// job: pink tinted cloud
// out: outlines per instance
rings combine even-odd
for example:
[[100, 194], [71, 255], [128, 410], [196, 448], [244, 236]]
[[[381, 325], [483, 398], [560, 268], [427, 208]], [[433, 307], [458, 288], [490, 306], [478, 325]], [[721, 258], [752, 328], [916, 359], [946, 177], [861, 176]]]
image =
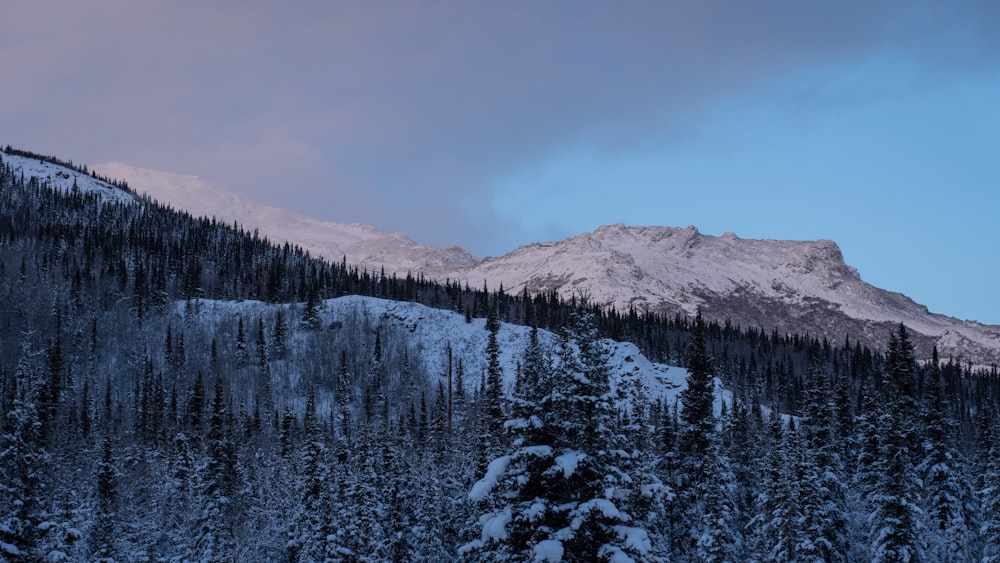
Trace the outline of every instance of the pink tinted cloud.
[[[990, 2], [923, 3], [871, 2], [821, 3], [784, 0], [755, 2], [697, 1], [532, 3], [436, 2], [225, 2], [108, 0], [33, 2], [14, 0], [0, 19], [0, 74], [17, 77], [0, 88], [0, 116], [6, 141], [80, 160], [119, 160], [237, 183], [251, 194], [267, 194], [278, 183], [298, 182], [303, 188], [284, 192], [289, 205], [341, 220], [365, 221], [439, 244], [457, 242], [480, 247], [505, 226], [488, 211], [494, 178], [537, 162], [566, 144], [585, 137], [627, 151], [653, 137], [671, 135], [673, 124], [796, 68], [836, 63], [889, 48], [926, 58], [943, 69], [970, 53], [995, 61], [995, 40], [982, 20], [998, 22]], [[943, 38], [961, 35], [970, 45], [959, 49]]]

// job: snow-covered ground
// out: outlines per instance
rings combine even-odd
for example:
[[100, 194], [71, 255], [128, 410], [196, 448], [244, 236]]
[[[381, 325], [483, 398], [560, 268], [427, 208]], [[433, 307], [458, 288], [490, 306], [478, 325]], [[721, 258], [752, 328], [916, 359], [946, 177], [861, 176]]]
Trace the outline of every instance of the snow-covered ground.
[[15, 174], [23, 175], [25, 179], [36, 177], [42, 182], [65, 191], [71, 190], [75, 184], [82, 192], [94, 192], [99, 194], [108, 201], [125, 203], [134, 202], [134, 198], [130, 193], [83, 173], [61, 166], [31, 158], [23, 157], [0, 152], [0, 161], [5, 165], [11, 167]]
[[[463, 358], [467, 391], [471, 393], [487, 367], [485, 318], [466, 322], [464, 315], [409, 302], [401, 302], [361, 296], [346, 296], [324, 301], [320, 311], [323, 328], [350, 319], [350, 325], [360, 324], [389, 331], [398, 337], [405, 337], [411, 358], [420, 363], [423, 372], [443, 378], [447, 375], [447, 348], [451, 346], [454, 358]], [[685, 385], [687, 371], [682, 368], [653, 362], [643, 356], [634, 344], [607, 340], [613, 387], [623, 381], [639, 379], [650, 398], [664, 398], [671, 404]], [[273, 314], [280, 307], [290, 307], [253, 301], [222, 301], [204, 300], [199, 302], [199, 315], [210, 327], [239, 316], [256, 317]], [[507, 388], [512, 388], [519, 361], [530, 338], [530, 328], [502, 322], [498, 337], [501, 353], [500, 357]], [[555, 351], [558, 336], [541, 329], [538, 337]], [[293, 342], [303, 337], [302, 332], [293, 327], [288, 341]], [[183, 315], [184, 303], [177, 303], [177, 316]], [[723, 398], [720, 387], [717, 403]], [[286, 317], [293, 323], [294, 315]]]

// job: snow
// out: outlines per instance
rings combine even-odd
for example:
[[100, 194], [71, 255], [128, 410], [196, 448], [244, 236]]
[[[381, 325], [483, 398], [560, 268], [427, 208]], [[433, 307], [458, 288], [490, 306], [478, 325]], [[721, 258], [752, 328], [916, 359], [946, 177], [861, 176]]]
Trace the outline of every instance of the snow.
[[561, 542], [557, 540], [544, 540], [535, 545], [533, 550], [534, 556], [534, 561], [550, 562], [552, 563], [561, 561], [564, 553], [564, 548]]
[[[414, 368], [446, 382], [448, 364], [446, 351], [450, 346], [455, 357], [464, 358], [465, 384], [468, 392], [473, 392], [481, 373], [487, 368], [485, 319], [474, 319], [467, 323], [464, 316], [452, 311], [436, 309], [410, 302], [401, 302], [362, 296], [345, 296], [324, 301], [318, 311], [322, 327], [328, 327], [337, 322], [366, 326], [392, 332], [409, 347], [409, 356]], [[636, 381], [640, 382], [646, 396], [652, 399], [662, 398], [672, 405], [685, 385], [686, 369], [653, 362], [643, 356], [635, 344], [608, 341], [611, 385], [616, 388], [620, 385], [631, 386]], [[173, 311], [176, 318], [182, 319], [188, 314], [195, 314], [212, 326], [239, 316], [251, 318], [274, 314], [283, 308], [290, 323], [295, 317], [290, 305], [270, 304], [252, 300], [234, 301], [196, 300], [188, 312], [189, 302], [175, 302]], [[497, 338], [500, 345], [500, 360], [506, 389], [512, 389], [518, 364], [523, 358], [523, 352], [530, 341], [531, 328], [502, 322]], [[558, 337], [545, 330], [538, 330], [538, 339], [546, 346], [557, 347]], [[289, 347], [304, 335], [299, 333], [289, 336]], [[720, 392], [717, 396], [717, 411], [725, 394]], [[291, 384], [296, 385], [296, 374], [291, 374]], [[627, 409], [627, 402], [620, 407]]]
[[552, 447], [545, 445], [540, 445], [536, 446], [531, 446], [523, 448], [518, 450], [528, 455], [539, 457], [546, 457], [552, 454]]
[[521, 418], [511, 419], [504, 422], [504, 428], [511, 429], [525, 429], [530, 427], [541, 428], [543, 424], [540, 418], [534, 415], [527, 419]]
[[641, 555], [646, 555], [652, 550], [652, 544], [645, 529], [626, 526], [615, 526], [614, 529], [620, 538], [624, 540], [624, 546]]
[[599, 498], [593, 499], [581, 505], [581, 511], [585, 512], [592, 508], [598, 509], [604, 517], [617, 520], [627, 520], [627, 516], [621, 513], [614, 503], [607, 499]]
[[565, 478], [571, 477], [576, 470], [580, 461], [587, 457], [584, 452], [576, 451], [570, 451], [555, 458], [555, 466], [562, 471]]
[[482, 548], [490, 541], [500, 541], [508, 538], [508, 534], [506, 528], [507, 524], [512, 520], [512, 513], [509, 506], [502, 511], [485, 514], [479, 519], [479, 523], [482, 527], [482, 534], [481, 538], [467, 543], [461, 546], [458, 551], [459, 555], [465, 555]]
[[508, 506], [502, 511], [488, 516], [484, 519], [483, 524], [482, 539], [484, 542], [489, 540], [496, 541], [507, 539], [508, 535], [506, 528], [507, 524], [512, 520], [511, 508]]
[[485, 476], [473, 485], [468, 496], [469, 500], [475, 502], [479, 502], [483, 501], [497, 484], [500, 476], [505, 472], [511, 459], [511, 456], [502, 456], [492, 461], [489, 465]]
[[417, 243], [399, 233], [386, 233], [364, 225], [333, 223], [257, 203], [197, 178], [112, 163], [93, 167], [102, 175], [127, 179], [131, 187], [198, 216], [212, 216], [258, 230], [277, 243], [288, 241], [334, 262], [346, 257], [347, 262], [375, 272], [382, 268], [399, 276], [423, 274], [430, 279], [458, 281], [479, 288], [485, 280], [492, 290], [502, 285], [510, 295], [527, 287], [533, 291], [555, 289], [567, 299], [584, 290], [596, 304], [613, 306], [618, 310], [682, 310], [692, 315], [707, 295], [730, 296], [739, 294], [807, 307], [822, 303], [849, 317], [879, 323], [905, 322], [912, 331], [938, 339], [938, 348], [946, 355], [969, 357], [982, 350], [1000, 351], [1000, 329], [931, 313], [903, 295], [876, 288], [862, 281], [856, 269], [846, 264], [838, 246], [830, 240], [804, 241], [742, 239], [731, 232], [719, 237], [701, 234], [696, 228], [606, 226], [565, 240], [524, 245], [505, 255], [479, 261], [459, 247], [435, 248]]
[[524, 517], [529, 521], [535, 521], [545, 513], [546, 504], [540, 501], [536, 501], [526, 510], [524, 512]]
[[21, 174], [27, 179], [35, 176], [40, 181], [60, 190], [66, 192], [70, 191], [75, 183], [82, 192], [91, 192], [99, 194], [105, 201], [115, 203], [132, 203], [136, 200], [130, 193], [81, 172], [58, 165], [27, 157], [18, 156], [0, 152], [0, 159], [4, 165], [9, 165], [17, 176]]
[[236, 222], [249, 230], [257, 229], [274, 242], [281, 244], [287, 241], [332, 262], [339, 262], [346, 257], [348, 264], [378, 272], [384, 267], [387, 273], [403, 277], [410, 272], [444, 280], [450, 272], [466, 268], [476, 262], [474, 257], [458, 247], [439, 249], [417, 243], [400, 233], [387, 233], [362, 224], [345, 224], [321, 220], [287, 210], [263, 205], [192, 175], [181, 175], [141, 168], [119, 163], [98, 164], [94, 168], [100, 175], [125, 179], [132, 188], [157, 200], [197, 216], [215, 217], [219, 221], [230, 223]]

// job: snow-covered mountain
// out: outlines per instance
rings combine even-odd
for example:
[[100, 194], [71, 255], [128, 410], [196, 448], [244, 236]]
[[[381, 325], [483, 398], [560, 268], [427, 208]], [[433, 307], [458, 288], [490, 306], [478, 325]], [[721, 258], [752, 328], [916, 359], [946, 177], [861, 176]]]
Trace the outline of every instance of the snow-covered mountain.
[[82, 192], [92, 192], [100, 194], [104, 200], [109, 202], [130, 203], [135, 201], [132, 194], [109, 183], [82, 172], [57, 164], [33, 158], [12, 154], [0, 153], [0, 158], [4, 166], [10, 166], [15, 174], [22, 175], [25, 179], [36, 178], [41, 182], [66, 191], [73, 190], [74, 186]]
[[821, 335], [840, 341], [846, 336], [876, 347], [883, 347], [893, 326], [902, 321], [913, 331], [920, 356], [929, 357], [931, 344], [937, 344], [942, 353], [982, 364], [1000, 363], [1000, 326], [986, 325], [933, 313], [904, 295], [880, 289], [864, 282], [855, 269], [845, 263], [838, 246], [832, 241], [743, 240], [730, 232], [720, 237], [701, 234], [696, 228], [606, 226], [562, 241], [527, 245], [502, 256], [479, 261], [459, 247], [435, 248], [416, 243], [404, 235], [385, 233], [363, 225], [325, 222], [280, 209], [263, 206], [194, 177], [152, 171], [121, 164], [96, 165], [99, 174], [126, 180], [132, 188], [196, 215], [208, 215], [256, 229], [278, 243], [287, 240], [334, 262], [341, 259], [365, 268], [403, 275], [421, 273], [432, 279], [464, 281], [477, 288], [485, 281], [493, 290], [502, 283], [506, 292], [557, 290], [563, 297], [586, 293], [592, 301], [620, 309], [692, 314], [699, 305], [707, 317], [787, 332]]
[[110, 163], [93, 167], [101, 176], [125, 179], [132, 188], [156, 200], [197, 216], [213, 216], [225, 223], [237, 222], [248, 230], [258, 229], [261, 234], [278, 243], [289, 241], [316, 255], [335, 262], [344, 259], [350, 264], [376, 271], [383, 266], [395, 273], [420, 272], [436, 277], [472, 266], [477, 260], [461, 248], [453, 247], [439, 249], [420, 244], [400, 233], [388, 233], [360, 224], [345, 224], [323, 221], [286, 210], [262, 205], [191, 175], [182, 175], [150, 170], [119, 163]]
[[632, 227], [613, 225], [558, 242], [527, 245], [504, 256], [487, 259], [463, 273], [471, 280], [488, 279], [493, 286], [502, 283], [506, 291], [517, 291], [526, 286], [531, 292], [556, 289], [563, 295], [587, 293], [593, 301], [618, 308], [692, 314], [699, 306], [708, 318], [793, 333], [810, 333], [841, 341], [847, 336], [876, 347], [883, 347], [892, 328], [901, 321], [914, 333], [920, 355], [929, 357], [932, 345], [936, 343], [944, 356], [952, 355], [986, 365], [1000, 361], [1000, 328], [936, 314], [902, 294], [877, 288], [863, 281], [855, 268], [846, 264], [838, 246], [831, 241], [744, 240], [729, 232], [719, 237], [701, 234], [696, 228]]

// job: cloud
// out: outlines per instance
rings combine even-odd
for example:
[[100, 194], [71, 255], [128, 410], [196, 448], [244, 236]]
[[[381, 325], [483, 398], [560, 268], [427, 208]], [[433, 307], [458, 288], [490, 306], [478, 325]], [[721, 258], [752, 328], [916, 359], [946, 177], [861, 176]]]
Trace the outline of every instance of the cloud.
[[720, 1], [607, 3], [329, 2], [136, 2], [117, 0], [31, 2], [15, 0], [0, 22], [0, 122], [6, 124], [2, 141], [89, 162], [115, 160], [201, 176], [268, 201], [336, 220], [366, 222], [436, 244], [461, 243], [481, 253], [496, 252], [503, 233], [519, 228], [491, 210], [496, 178], [529, 168], [581, 138], [611, 151], [628, 151], [672, 132], [678, 122], [793, 70], [838, 64], [889, 50], [942, 73], [996, 66], [998, 46], [996, 2], [800, 2], [790, 0], [738, 3]]

